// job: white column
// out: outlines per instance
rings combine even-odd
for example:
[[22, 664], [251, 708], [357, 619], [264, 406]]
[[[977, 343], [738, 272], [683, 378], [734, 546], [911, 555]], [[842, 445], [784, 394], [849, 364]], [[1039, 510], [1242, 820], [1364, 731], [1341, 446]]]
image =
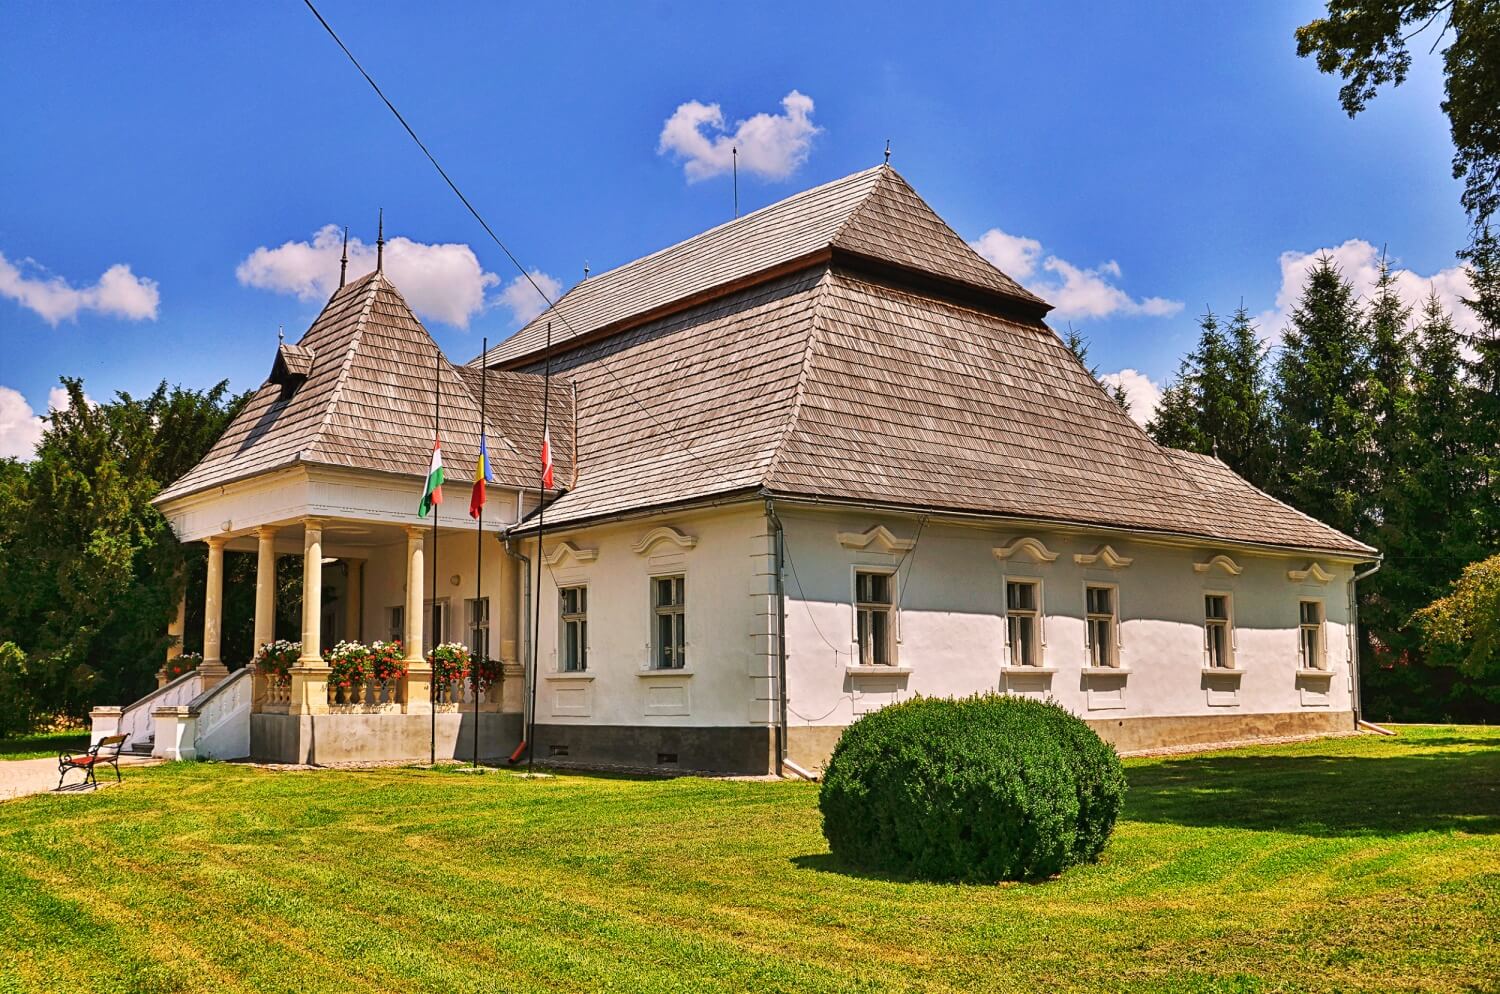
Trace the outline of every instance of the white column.
[[253, 653], [258, 653], [260, 647], [275, 640], [276, 555], [274, 541], [278, 529], [274, 526], [261, 526], [257, 531], [257, 561]]
[[404, 709], [408, 713], [431, 713], [431, 668], [423, 655], [424, 613], [424, 528], [409, 525], [405, 528], [407, 537], [406, 607], [404, 612], [407, 676], [403, 696]]
[[208, 547], [204, 621], [203, 660], [199, 667], [203, 689], [209, 689], [226, 677], [228, 672], [221, 659], [221, 626], [224, 545], [228, 536], [211, 536], [206, 540]]
[[304, 571], [302, 607], [302, 652], [292, 671], [290, 714], [327, 714], [327, 681], [328, 667], [324, 664], [320, 650], [322, 594], [322, 521], [308, 518], [304, 523]]

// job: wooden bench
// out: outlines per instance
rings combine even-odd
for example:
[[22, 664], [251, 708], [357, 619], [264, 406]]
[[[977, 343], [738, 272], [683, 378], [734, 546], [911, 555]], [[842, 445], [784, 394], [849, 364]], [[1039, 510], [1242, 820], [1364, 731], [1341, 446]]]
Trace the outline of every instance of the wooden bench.
[[126, 740], [125, 734], [115, 734], [103, 738], [84, 753], [76, 755], [62, 752], [59, 757], [59, 767], [60, 777], [57, 789], [61, 790], [68, 772], [75, 770], [85, 770], [84, 780], [75, 786], [80, 788], [90, 785], [97, 787], [96, 769], [100, 764], [112, 766], [116, 773], [117, 783], [122, 779], [119, 767], [119, 754]]

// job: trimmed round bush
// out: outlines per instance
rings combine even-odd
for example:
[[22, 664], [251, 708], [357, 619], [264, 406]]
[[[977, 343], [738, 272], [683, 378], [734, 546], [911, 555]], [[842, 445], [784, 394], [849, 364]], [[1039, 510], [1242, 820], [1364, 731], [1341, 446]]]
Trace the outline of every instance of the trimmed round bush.
[[1098, 857], [1111, 833], [1123, 801], [1126, 783], [1117, 754], [1088, 725], [1056, 704], [1018, 697], [989, 694], [958, 700], [919, 697], [875, 711], [857, 720], [843, 734], [825, 771], [820, 797], [824, 833], [835, 856], [855, 867], [927, 879], [987, 882], [1042, 879]]

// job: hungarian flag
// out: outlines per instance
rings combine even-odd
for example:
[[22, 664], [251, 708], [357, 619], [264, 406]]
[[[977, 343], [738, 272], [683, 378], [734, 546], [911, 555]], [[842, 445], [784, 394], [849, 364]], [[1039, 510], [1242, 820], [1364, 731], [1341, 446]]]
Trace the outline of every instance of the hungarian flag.
[[430, 466], [423, 495], [418, 508], [419, 517], [424, 517], [442, 502], [442, 486], [445, 476], [439, 439], [435, 439]]
[[544, 488], [552, 488], [554, 483], [553, 462], [550, 444], [550, 428], [544, 432], [541, 451], [542, 473], [542, 483]]
[[477, 519], [486, 501], [486, 483], [494, 483], [487, 454], [487, 440], [485, 435], [482, 431], [479, 446], [479, 450], [469, 508], [469, 512], [472, 517]]

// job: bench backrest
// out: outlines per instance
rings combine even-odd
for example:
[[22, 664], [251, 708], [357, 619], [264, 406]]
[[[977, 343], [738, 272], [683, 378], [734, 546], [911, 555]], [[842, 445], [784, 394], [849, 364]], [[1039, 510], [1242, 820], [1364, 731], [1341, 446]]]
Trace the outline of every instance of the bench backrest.
[[127, 736], [123, 734], [117, 734], [101, 738], [94, 748], [95, 754], [107, 748], [113, 748], [114, 752], [118, 753], [126, 740]]

